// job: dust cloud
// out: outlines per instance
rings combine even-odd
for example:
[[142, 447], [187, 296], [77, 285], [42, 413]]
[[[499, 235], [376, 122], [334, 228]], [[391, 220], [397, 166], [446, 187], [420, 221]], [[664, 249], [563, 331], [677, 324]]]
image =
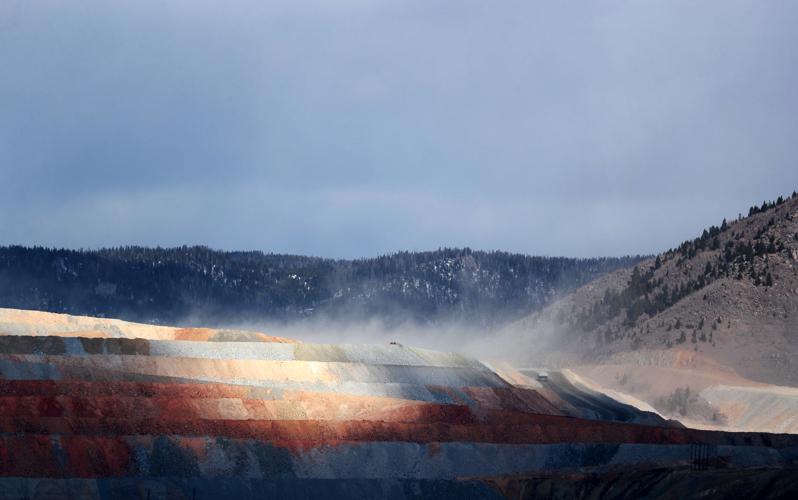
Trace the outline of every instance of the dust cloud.
[[455, 321], [429, 324], [421, 324], [411, 321], [389, 323], [380, 318], [358, 319], [329, 318], [318, 316], [289, 322], [269, 321], [240, 322], [232, 321], [217, 321], [217, 325], [224, 328], [262, 332], [269, 335], [294, 339], [303, 342], [329, 344], [385, 344], [393, 342], [409, 346], [435, 350], [456, 352], [482, 360], [508, 362], [518, 366], [534, 363], [540, 365], [548, 350], [557, 350], [563, 336], [552, 328], [530, 327], [517, 323], [489, 328]]

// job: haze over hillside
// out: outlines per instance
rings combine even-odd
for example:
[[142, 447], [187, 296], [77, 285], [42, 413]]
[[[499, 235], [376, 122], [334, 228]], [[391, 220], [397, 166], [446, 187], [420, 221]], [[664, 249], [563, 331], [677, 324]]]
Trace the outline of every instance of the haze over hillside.
[[221, 252], [202, 247], [158, 248], [130, 247], [86, 251], [16, 247], [0, 247], [0, 306], [118, 318], [157, 323], [186, 323], [225, 325], [269, 321], [293, 321], [310, 317], [349, 322], [376, 319], [387, 325], [459, 322], [486, 327], [500, 325], [535, 311], [559, 296], [603, 274], [639, 262], [640, 257], [580, 259], [530, 256], [465, 249], [446, 249], [430, 252], [403, 252], [371, 259], [341, 260], [257, 252]]

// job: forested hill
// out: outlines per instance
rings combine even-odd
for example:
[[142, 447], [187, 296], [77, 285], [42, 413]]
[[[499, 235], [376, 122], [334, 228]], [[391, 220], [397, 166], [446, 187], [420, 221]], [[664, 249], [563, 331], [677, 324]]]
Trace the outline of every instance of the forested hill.
[[619, 354], [647, 350], [680, 351], [691, 350], [733, 369], [749, 378], [775, 384], [798, 385], [798, 274], [798, 193], [750, 207], [748, 216], [707, 228], [700, 236], [683, 242], [674, 248], [632, 267], [610, 273], [543, 308], [514, 326], [529, 335], [529, 340], [540, 352], [538, 332], [554, 332], [558, 349], [583, 354], [576, 362], [618, 359]]
[[189, 318], [209, 324], [268, 319], [289, 320], [322, 314], [356, 319], [379, 318], [395, 323], [409, 320], [424, 323], [448, 320], [462, 320], [487, 326], [515, 319], [541, 308], [557, 297], [607, 272], [636, 263], [641, 257], [583, 259], [536, 257], [508, 253], [450, 249], [427, 252], [403, 252], [377, 258], [354, 260], [335, 260], [301, 256], [266, 254], [259, 252], [222, 252], [203, 247], [156, 248], [128, 247], [97, 250], [69, 250], [13, 246], [0, 248], [0, 307], [33, 309], [74, 314], [112, 317], [154, 323], [177, 323]]

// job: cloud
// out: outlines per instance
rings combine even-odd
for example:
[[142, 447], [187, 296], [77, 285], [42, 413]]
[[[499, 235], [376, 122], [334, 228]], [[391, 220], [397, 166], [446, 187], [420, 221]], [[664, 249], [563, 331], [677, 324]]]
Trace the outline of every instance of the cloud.
[[798, 118], [797, 8], [789, 4], [722, 3], [586, 4], [582, 8], [521, 2], [488, 5], [481, 2], [168, 2], [87, 2], [79, 6], [50, 2], [6, 2], [0, 8], [0, 228], [4, 243], [92, 246], [126, 243], [155, 244], [205, 243], [220, 248], [247, 248], [346, 257], [454, 244], [553, 255], [646, 253], [665, 249], [751, 204], [795, 189]]

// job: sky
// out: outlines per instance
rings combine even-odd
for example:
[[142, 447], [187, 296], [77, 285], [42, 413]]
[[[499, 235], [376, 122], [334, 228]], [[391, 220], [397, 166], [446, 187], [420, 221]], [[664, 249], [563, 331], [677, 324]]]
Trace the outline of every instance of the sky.
[[652, 253], [668, 249], [752, 205], [798, 188], [798, 1], [575, 2], [436, 0], [380, 1], [46, 1], [5, 0], [0, 3], [0, 243], [82, 248], [123, 245], [192, 245], [345, 258], [457, 246], [540, 255], [599, 256]]

